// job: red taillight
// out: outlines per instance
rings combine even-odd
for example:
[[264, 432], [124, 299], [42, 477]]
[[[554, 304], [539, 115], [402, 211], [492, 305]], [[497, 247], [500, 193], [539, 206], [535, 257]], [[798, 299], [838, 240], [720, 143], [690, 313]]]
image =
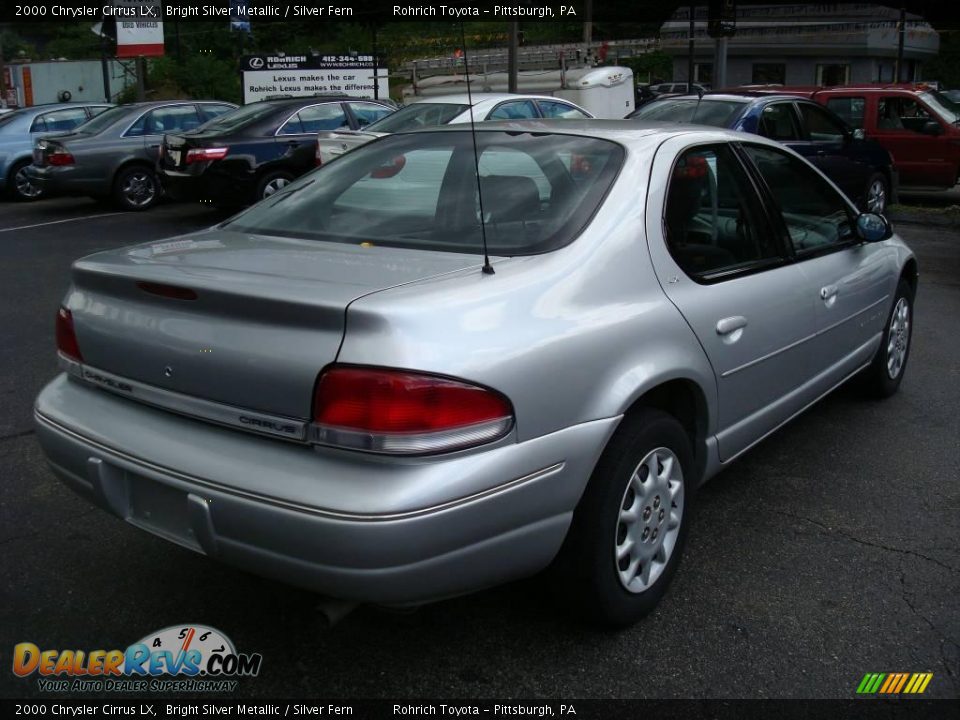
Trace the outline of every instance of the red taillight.
[[60, 353], [69, 359], [79, 362], [83, 361], [82, 355], [80, 351], [75, 332], [71, 312], [65, 308], [61, 307], [58, 312], [56, 320], [56, 338], [57, 348]]
[[314, 439], [319, 443], [384, 453], [417, 454], [447, 451], [484, 443], [503, 436], [512, 426], [513, 413], [509, 401], [496, 391], [448, 378], [399, 370], [346, 367], [334, 367], [321, 374], [314, 395]]
[[46, 162], [52, 166], [63, 166], [75, 164], [75, 160], [72, 154], [62, 149], [55, 149], [47, 155]]
[[190, 164], [198, 162], [204, 162], [222, 159], [229, 153], [229, 147], [212, 147], [210, 148], [193, 148], [188, 150], [185, 159], [186, 164]]
[[318, 147], [318, 149], [315, 156], [315, 165], [316, 167], [320, 167], [323, 163], [321, 152]]

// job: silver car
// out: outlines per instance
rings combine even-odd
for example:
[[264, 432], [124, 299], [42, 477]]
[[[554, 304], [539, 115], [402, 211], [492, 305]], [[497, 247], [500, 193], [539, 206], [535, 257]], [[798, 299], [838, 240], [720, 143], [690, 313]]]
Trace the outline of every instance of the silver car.
[[506, 93], [461, 93], [417, 99], [403, 108], [356, 131], [346, 130], [323, 131], [318, 134], [316, 153], [316, 165], [320, 166], [351, 150], [375, 139], [391, 133], [415, 131], [444, 125], [497, 120], [540, 119], [587, 119], [593, 117], [589, 112], [569, 101], [545, 95], [521, 95]]
[[679, 563], [698, 486], [824, 395], [854, 376], [875, 395], [890, 395], [901, 383], [910, 347], [917, 260], [880, 215], [858, 213], [833, 184], [797, 154], [760, 136], [696, 127], [648, 127], [618, 120], [488, 124], [391, 135], [360, 148], [213, 229], [99, 254], [78, 260], [55, 327], [63, 372], [42, 391], [34, 409], [39, 439], [56, 474], [80, 494], [139, 528], [219, 560], [349, 601], [405, 606], [449, 597], [551, 569], [551, 575], [586, 616], [611, 626], [632, 623], [657, 604]]

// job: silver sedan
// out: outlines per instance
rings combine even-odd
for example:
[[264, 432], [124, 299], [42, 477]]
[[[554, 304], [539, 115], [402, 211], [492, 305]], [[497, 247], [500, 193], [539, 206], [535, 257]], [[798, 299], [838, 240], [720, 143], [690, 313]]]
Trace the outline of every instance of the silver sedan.
[[905, 376], [918, 264], [882, 216], [858, 212], [829, 180], [796, 153], [757, 136], [718, 130], [604, 121], [535, 121], [395, 134], [350, 153], [219, 226], [198, 233], [89, 256], [76, 262], [57, 322], [57, 345], [64, 372], [41, 391], [35, 413], [39, 439], [55, 473], [81, 495], [143, 530], [216, 559], [349, 601], [411, 606], [551, 570], [549, 578], [584, 616], [611, 626], [634, 622], [658, 603], [680, 562], [699, 485], [814, 402], [853, 377], [872, 395], [891, 395]]

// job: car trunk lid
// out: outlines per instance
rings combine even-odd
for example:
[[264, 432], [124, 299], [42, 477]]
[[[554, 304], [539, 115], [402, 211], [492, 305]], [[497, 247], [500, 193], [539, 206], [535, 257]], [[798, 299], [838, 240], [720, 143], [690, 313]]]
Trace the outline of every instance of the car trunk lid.
[[417, 250], [367, 247], [252, 235], [215, 229], [185, 237], [96, 254], [74, 263], [72, 289], [65, 303], [71, 312], [85, 366], [177, 394], [284, 417], [305, 419], [310, 417], [312, 392], [319, 371], [337, 358], [344, 332], [346, 308], [353, 300], [371, 293], [479, 265], [479, 257]]

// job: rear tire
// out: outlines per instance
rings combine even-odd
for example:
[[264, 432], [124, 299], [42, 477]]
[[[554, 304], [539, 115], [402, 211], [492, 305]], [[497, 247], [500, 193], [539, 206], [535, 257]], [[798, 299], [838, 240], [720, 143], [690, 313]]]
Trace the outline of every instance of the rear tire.
[[113, 201], [121, 209], [129, 211], [141, 211], [149, 209], [158, 201], [162, 193], [158, 178], [151, 168], [141, 165], [132, 165], [121, 169], [115, 177], [113, 188]]
[[662, 597], [681, 559], [698, 482], [690, 440], [680, 422], [661, 410], [645, 408], [626, 417], [604, 450], [574, 515], [571, 527], [555, 566], [561, 596], [568, 600], [576, 614], [592, 623], [614, 628], [631, 625], [653, 610]]
[[288, 172], [278, 171], [264, 175], [257, 184], [255, 200], [257, 202], [270, 196], [277, 192], [294, 180], [294, 176]]
[[903, 378], [909, 356], [912, 336], [914, 296], [913, 288], [906, 280], [901, 279], [898, 285], [891, 311], [887, 317], [881, 343], [869, 367], [864, 370], [860, 379], [863, 388], [870, 396], [881, 399], [893, 395], [898, 389]]
[[42, 190], [31, 182], [26, 174], [26, 170], [31, 164], [30, 160], [24, 159], [14, 164], [11, 169], [8, 176], [8, 187], [11, 198], [17, 201], [28, 202], [36, 200], [41, 198], [43, 194]]
[[879, 172], [875, 172], [868, 179], [864, 192], [864, 199], [862, 205], [864, 211], [883, 215], [886, 212], [890, 195], [890, 188], [889, 183], [885, 175]]

